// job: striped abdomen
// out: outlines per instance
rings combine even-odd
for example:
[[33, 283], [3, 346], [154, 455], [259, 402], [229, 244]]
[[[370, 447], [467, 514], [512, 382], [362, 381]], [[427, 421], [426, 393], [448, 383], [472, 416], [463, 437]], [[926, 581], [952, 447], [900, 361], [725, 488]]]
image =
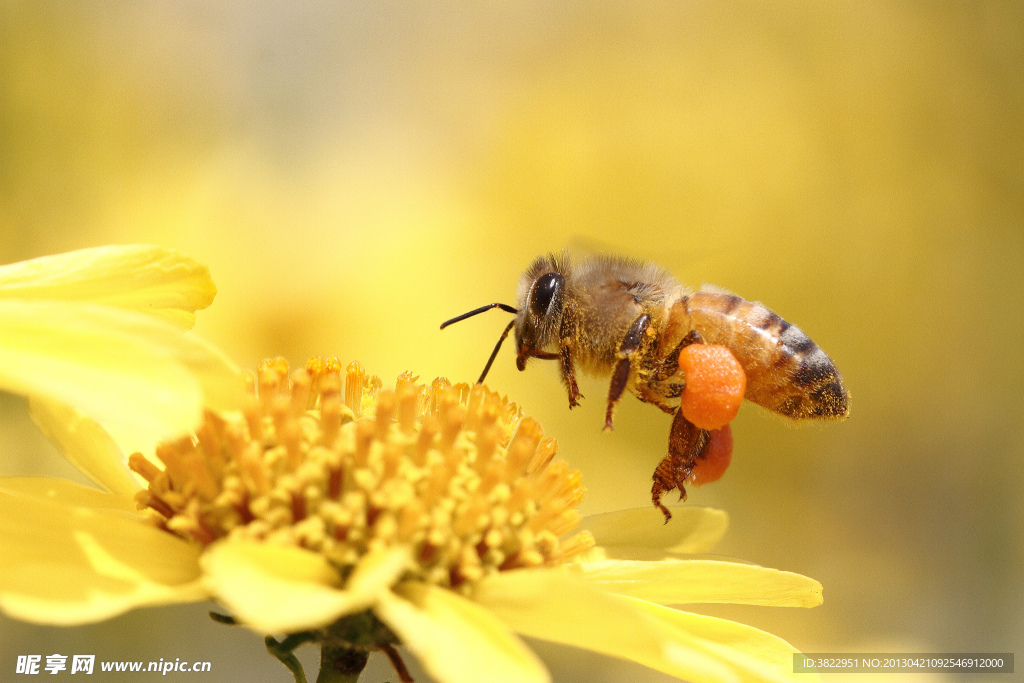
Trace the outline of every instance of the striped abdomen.
[[662, 344], [670, 349], [691, 329], [700, 333], [705, 343], [723, 345], [729, 348], [745, 370], [747, 377], [746, 399], [790, 418], [843, 418], [849, 414], [849, 398], [838, 371], [830, 358], [805, 334], [760, 303], [747, 301], [734, 295], [711, 292], [697, 292], [681, 298], [672, 305]]

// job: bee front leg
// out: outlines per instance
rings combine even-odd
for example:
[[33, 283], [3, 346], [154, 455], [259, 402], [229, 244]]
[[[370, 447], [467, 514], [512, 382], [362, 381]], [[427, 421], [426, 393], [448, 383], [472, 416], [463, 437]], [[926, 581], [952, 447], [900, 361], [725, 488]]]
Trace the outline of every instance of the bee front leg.
[[571, 409], [580, 405], [579, 400], [584, 398], [579, 390], [575, 374], [574, 366], [568, 345], [562, 345], [560, 356], [561, 360], [562, 378], [567, 390], [570, 410]]
[[649, 314], [641, 314], [630, 326], [619, 348], [617, 355], [619, 359], [614, 369], [610, 385], [604, 430], [612, 431], [612, 417], [615, 404], [621, 397], [628, 382], [630, 370], [630, 357], [639, 349], [644, 333], [650, 324], [651, 320]]
[[652, 501], [664, 514], [666, 524], [671, 518], [670, 512], [660, 501], [662, 495], [674, 489], [679, 489], [681, 501], [686, 499], [684, 483], [692, 471], [697, 459], [708, 447], [711, 441], [708, 432], [697, 427], [683, 416], [680, 409], [675, 414], [670, 432], [668, 454], [660, 463], [653, 474]]

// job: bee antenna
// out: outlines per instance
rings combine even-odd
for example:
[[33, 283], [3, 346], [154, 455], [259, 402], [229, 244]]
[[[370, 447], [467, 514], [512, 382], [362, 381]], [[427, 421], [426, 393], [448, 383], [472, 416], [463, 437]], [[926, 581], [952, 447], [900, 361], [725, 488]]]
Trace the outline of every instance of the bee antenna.
[[[452, 324], [495, 308], [499, 308], [507, 313], [518, 314], [518, 309], [506, 304], [500, 303], [493, 303], [473, 310], [446, 321], [440, 325], [440, 330]], [[490, 356], [480, 377], [477, 381], [477, 384], [482, 384], [492, 365], [503, 343], [515, 324], [515, 319], [508, 324], [499, 338]]]
[[482, 384], [492, 365], [503, 343], [514, 326], [516, 321], [512, 320], [506, 327], [496, 344], [489, 358], [481, 375], [477, 381], [477, 384]]
[[[499, 308], [509, 313], [518, 314], [518, 309], [508, 305], [500, 303], [493, 303], [473, 310], [446, 321], [441, 324], [440, 329], [443, 329], [448, 326], [455, 323], [466, 319], [495, 308]], [[505, 339], [503, 335], [502, 340]], [[505, 334], [507, 335], [507, 330]]]

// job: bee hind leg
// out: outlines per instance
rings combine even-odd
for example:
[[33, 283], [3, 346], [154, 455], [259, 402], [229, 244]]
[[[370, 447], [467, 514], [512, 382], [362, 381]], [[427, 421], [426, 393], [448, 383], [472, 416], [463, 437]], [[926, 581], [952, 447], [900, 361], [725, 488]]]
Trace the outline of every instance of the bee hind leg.
[[683, 416], [680, 410], [675, 413], [670, 433], [668, 453], [658, 466], [652, 476], [652, 503], [662, 511], [666, 523], [672, 518], [669, 510], [660, 502], [662, 495], [674, 489], [679, 489], [681, 501], [687, 499], [684, 484], [693, 469], [697, 459], [708, 447], [710, 443], [709, 433], [697, 427]]
[[615, 404], [619, 400], [627, 385], [630, 372], [630, 358], [640, 347], [644, 333], [650, 325], [651, 317], [646, 313], [639, 316], [630, 326], [619, 348], [617, 355], [619, 359], [614, 369], [609, 389], [608, 402], [604, 430], [612, 431], [612, 416]]
[[659, 382], [667, 381], [677, 373], [679, 367], [678, 360], [681, 351], [686, 347], [693, 344], [701, 344], [705, 343], [703, 337], [697, 330], [693, 329], [684, 336], [673, 350], [662, 358], [657, 367], [654, 374], [655, 380]]

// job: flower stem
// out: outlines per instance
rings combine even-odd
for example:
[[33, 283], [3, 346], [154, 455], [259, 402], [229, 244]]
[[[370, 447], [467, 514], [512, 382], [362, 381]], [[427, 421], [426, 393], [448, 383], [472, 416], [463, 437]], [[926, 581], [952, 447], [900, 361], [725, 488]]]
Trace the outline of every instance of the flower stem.
[[291, 671], [295, 679], [295, 683], [307, 683], [302, 665], [293, 652], [295, 648], [313, 638], [313, 634], [306, 632], [293, 634], [280, 641], [269, 636], [265, 637], [265, 644], [268, 651]]

